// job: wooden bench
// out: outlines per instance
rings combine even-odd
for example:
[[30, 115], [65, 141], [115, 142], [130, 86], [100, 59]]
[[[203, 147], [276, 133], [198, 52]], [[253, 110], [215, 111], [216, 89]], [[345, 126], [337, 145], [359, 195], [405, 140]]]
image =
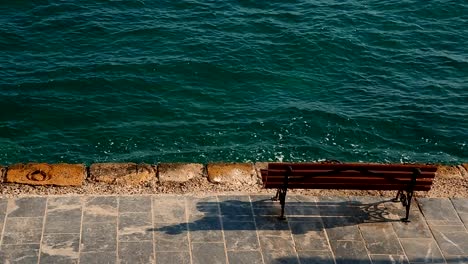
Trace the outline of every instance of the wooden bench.
[[273, 199], [280, 200], [281, 208], [281, 214], [280, 218], [284, 220], [284, 211], [286, 195], [288, 189], [330, 189], [353, 190], [394, 190], [398, 192], [394, 201], [400, 201], [406, 208], [406, 217], [401, 221], [408, 221], [411, 203], [414, 191], [430, 191], [437, 167], [433, 165], [405, 164], [374, 164], [352, 163], [269, 163], [267, 169], [261, 171], [262, 178], [264, 187], [277, 189], [276, 195]]

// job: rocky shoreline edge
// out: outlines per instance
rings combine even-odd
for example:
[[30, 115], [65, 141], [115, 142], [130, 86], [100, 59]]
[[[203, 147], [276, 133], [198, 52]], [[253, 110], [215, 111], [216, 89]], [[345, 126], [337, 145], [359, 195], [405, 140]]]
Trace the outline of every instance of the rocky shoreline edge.
[[[207, 164], [193, 163], [161, 163], [157, 164], [131, 163], [95, 163], [89, 166], [82, 164], [69, 164], [25, 163], [8, 166], [0, 166], [0, 197], [9, 197], [39, 195], [64, 195], [68, 194], [95, 195], [155, 194], [164, 193], [202, 195], [208, 193], [272, 193], [272, 190], [266, 190], [262, 188], [260, 169], [265, 168], [269, 162], [256, 162], [254, 163], [211, 163]], [[433, 187], [431, 191], [418, 193], [419, 197], [468, 197], [468, 163], [457, 165], [439, 165]], [[308, 194], [318, 196], [339, 196], [343, 195], [358, 196], [364, 195], [383, 196], [393, 196], [391, 192], [380, 191], [326, 190], [292, 190], [292, 193]]]

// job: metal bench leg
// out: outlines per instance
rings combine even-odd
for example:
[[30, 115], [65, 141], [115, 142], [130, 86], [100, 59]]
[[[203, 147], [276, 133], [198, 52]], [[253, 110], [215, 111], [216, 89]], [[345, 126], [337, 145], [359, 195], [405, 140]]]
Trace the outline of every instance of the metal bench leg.
[[276, 195], [272, 197], [271, 198], [272, 201], [277, 201], [279, 197], [280, 189], [277, 189]]
[[406, 213], [406, 217], [400, 220], [403, 222], [410, 222], [409, 220], [409, 216], [411, 204], [412, 202], [413, 192], [411, 191], [412, 192], [407, 192], [406, 197]]
[[399, 202], [400, 200], [399, 196], [400, 198], [400, 193], [403, 191], [399, 190], [397, 193], [396, 197], [391, 201], [395, 202]]
[[285, 202], [287, 191], [287, 189], [281, 189], [283, 190], [279, 190], [279, 196], [281, 207], [281, 216], [278, 218], [281, 220], [286, 220], [286, 217], [284, 216], [285, 206]]

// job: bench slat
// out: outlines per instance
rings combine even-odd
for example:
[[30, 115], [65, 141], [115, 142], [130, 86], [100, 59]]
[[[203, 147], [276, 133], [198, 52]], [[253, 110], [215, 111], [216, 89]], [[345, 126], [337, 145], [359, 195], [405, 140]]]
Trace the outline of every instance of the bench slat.
[[[409, 185], [412, 181], [411, 179], [403, 178], [386, 179], [384, 178], [373, 178], [373, 179], [361, 177], [313, 177], [315, 178], [307, 177], [289, 177], [288, 184], [299, 183], [345, 183], [368, 184], [402, 184]], [[284, 178], [274, 178], [270, 177], [265, 181], [264, 185], [267, 186], [271, 184], [280, 183], [278, 184], [284, 183]], [[417, 185], [431, 185], [433, 181], [430, 179], [417, 179], [415, 183]]]
[[[338, 177], [352, 177], [357, 176], [373, 178], [376, 177], [385, 177], [392, 178], [396, 177], [400, 178], [404, 177], [408, 178], [412, 178], [414, 171], [375, 171], [377, 170], [369, 171], [359, 171], [349, 170], [336, 172], [333, 170], [293, 170], [291, 173], [286, 170], [277, 170], [269, 169], [268, 172], [268, 177], [273, 177], [277, 176], [279, 177], [283, 177], [288, 174], [290, 176], [302, 176], [315, 177], [319, 176]], [[416, 178], [434, 178], [435, 174], [431, 172], [423, 172]]]
[[[330, 189], [363, 190], [398, 190], [405, 189], [408, 185], [398, 184], [390, 184], [380, 185], [371, 184], [367, 185], [359, 184], [348, 184], [350, 183], [345, 184], [341, 183], [331, 184], [327, 183], [327, 184], [312, 183], [314, 184], [304, 183], [293, 183], [295, 184], [288, 185], [288, 189]], [[412, 189], [415, 191], [429, 191], [431, 188], [431, 186], [421, 186], [417, 185]], [[282, 188], [284, 184], [273, 184], [266, 188]]]
[[409, 171], [413, 172], [414, 168], [419, 168], [423, 172], [436, 172], [438, 167], [434, 165], [416, 164], [374, 164], [352, 163], [293, 163], [268, 163], [268, 170], [286, 170], [290, 166], [295, 170], [307, 170], [320, 169], [324, 170], [347, 169], [364, 169], [371, 170], [394, 171]]

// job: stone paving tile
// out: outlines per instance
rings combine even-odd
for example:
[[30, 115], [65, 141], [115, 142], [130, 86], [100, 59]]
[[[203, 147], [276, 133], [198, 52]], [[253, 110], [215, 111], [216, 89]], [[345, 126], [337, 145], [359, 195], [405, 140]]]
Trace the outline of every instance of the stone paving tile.
[[3, 229], [5, 218], [6, 218], [7, 208], [8, 201], [9, 200], [0, 198], [0, 239], [2, 236]]
[[50, 263], [56, 264], [75, 264], [79, 263], [79, 259], [78, 258], [74, 259], [68, 258], [70, 257], [57, 256], [55, 255], [51, 256], [45, 255], [47, 256], [41, 256], [39, 264], [52, 264]]
[[153, 241], [153, 232], [150, 231], [153, 225], [152, 220], [152, 216], [151, 212], [145, 212], [143, 213], [119, 213], [118, 230], [118, 241], [124, 241], [128, 242], [132, 241], [134, 242], [143, 241]]
[[221, 220], [223, 223], [232, 222], [254, 222], [254, 217], [251, 215], [242, 215], [238, 216], [232, 215], [223, 215], [221, 216]]
[[281, 263], [282, 264], [299, 264], [299, 260], [297, 255], [294, 251], [282, 250], [276, 250], [274, 251], [262, 251], [265, 263], [268, 264], [272, 263], [277, 264]]
[[468, 229], [468, 198], [451, 198], [452, 203], [460, 218]]
[[433, 232], [435, 238], [442, 252], [445, 256], [452, 255], [468, 255], [468, 233], [464, 226], [433, 226], [431, 228]]
[[290, 201], [294, 201], [294, 202], [303, 204], [305, 206], [316, 206], [317, 197], [313, 196], [301, 195], [295, 195], [297, 194], [288, 196], [290, 199]]
[[288, 216], [288, 220], [292, 216], [296, 216], [307, 217], [314, 216], [319, 217], [320, 215], [319, 209], [314, 205], [306, 205], [296, 204], [292, 205], [286, 204], [285, 210], [285, 214]]
[[5, 215], [0, 215], [0, 242], [3, 235], [3, 229], [5, 218], [6, 218]]
[[115, 251], [117, 247], [117, 228], [116, 223], [108, 222], [99, 222], [95, 223], [83, 223], [82, 229], [81, 252], [104, 252]]
[[208, 263], [217, 264], [227, 263], [226, 254], [224, 246], [224, 243], [192, 243], [192, 264], [204, 264]]
[[179, 264], [189, 264], [191, 263], [190, 258], [190, 254], [187, 250], [187, 252], [156, 252], [156, 263], [161, 264], [172, 264], [170, 263]]
[[[249, 195], [252, 206], [253, 207], [276, 206], [275, 205], [279, 204], [279, 202], [278, 201], [274, 201], [271, 199], [274, 195], [276, 193], [272, 192], [271, 195]], [[287, 196], [287, 201], [289, 201], [290, 197], [291, 196]]]
[[413, 239], [400, 239], [402, 245], [410, 263], [446, 263], [436, 243], [436, 241], [430, 238], [415, 238]]
[[265, 231], [259, 231], [259, 239], [262, 251], [273, 251], [281, 249], [282, 250], [290, 252], [294, 252], [295, 250], [295, 246], [291, 238], [291, 234], [289, 232], [279, 231], [270, 231], [266, 234]]
[[40, 263], [78, 263], [79, 252], [80, 242], [80, 234], [48, 234], [43, 236], [41, 248]]
[[392, 223], [395, 232], [399, 238], [432, 238], [431, 232], [424, 219], [423, 215], [419, 212], [412, 212], [411, 219], [410, 217], [410, 222], [405, 222], [397, 221]]
[[[271, 198], [273, 196], [257, 195], [252, 195], [254, 196], [250, 196], [251, 202], [252, 207], [255, 215], [260, 216], [276, 216], [276, 217], [280, 216], [281, 210], [281, 206], [279, 202], [280, 201], [272, 201]], [[289, 199], [289, 197], [287, 197], [287, 199], [286, 203], [288, 203]]]
[[260, 233], [260, 231], [264, 234], [269, 233], [267, 232], [272, 231], [273, 233], [277, 233], [274, 231], [285, 231], [289, 233], [290, 231], [289, 225], [287, 221], [282, 221], [277, 218], [279, 217], [269, 216], [256, 216], [255, 219], [257, 229]]
[[46, 219], [45, 228], [44, 233], [80, 233], [81, 228], [82, 212], [82, 208], [81, 199], [78, 197], [50, 197], [47, 204]]
[[334, 264], [334, 259], [332, 253], [329, 251], [302, 251], [298, 252], [299, 259], [301, 264]]
[[186, 207], [185, 198], [182, 196], [153, 196], [153, 217], [155, 223], [177, 223], [186, 222]]
[[196, 197], [187, 197], [186, 202], [187, 207], [187, 211], [189, 218], [189, 220], [192, 220], [192, 217], [207, 216], [219, 216], [220, 214], [219, 204], [218, 200], [216, 196], [212, 196], [208, 197], [204, 197], [202, 198]]
[[409, 263], [405, 255], [370, 255], [371, 259], [373, 264], [409, 264]]
[[155, 251], [189, 251], [189, 242], [187, 225], [185, 224], [180, 225], [157, 223], [154, 229], [154, 235]]
[[223, 224], [225, 241], [227, 250], [248, 251], [258, 250], [260, 246], [254, 222], [228, 222]]
[[363, 241], [336, 241], [330, 240], [331, 246], [334, 253], [336, 261], [336, 264], [372, 264], [367, 253], [365, 245]]
[[234, 264], [263, 264], [263, 259], [261, 253], [258, 251], [228, 251], [227, 254], [229, 263]]
[[75, 210], [74, 212], [70, 212], [70, 215], [64, 214], [64, 216], [56, 216], [58, 215], [51, 216], [47, 216], [46, 221], [44, 232], [48, 234], [51, 233], [80, 233], [81, 227], [81, 218], [74, 217], [73, 215], [78, 213], [82, 214], [80, 210]]
[[318, 219], [313, 219], [312, 221], [302, 222], [289, 222], [293, 238], [295, 245], [297, 251], [307, 251], [324, 250], [328, 250], [329, 248], [326, 235], [321, 221]]
[[387, 197], [369, 197], [353, 196], [349, 198], [350, 210], [355, 212], [354, 217], [358, 218], [360, 222], [379, 222], [391, 220], [388, 217], [387, 207], [386, 206], [390, 201], [391, 199]]
[[274, 216], [278, 218], [281, 214], [281, 209], [280, 205], [276, 205], [278, 206], [264, 207], [254, 207], [253, 210], [255, 215], [258, 216]]
[[451, 201], [447, 198], [419, 198], [418, 201], [421, 207], [422, 212], [424, 215], [426, 222], [430, 225], [457, 225], [462, 224], [458, 215], [453, 206]]
[[354, 219], [347, 218], [333, 217], [323, 218], [323, 222], [327, 233], [330, 240], [362, 240], [362, 238], [358, 227]]
[[6, 215], [7, 211], [8, 201], [8, 199], [4, 198], [0, 198], [0, 215]]
[[121, 196], [123, 197], [119, 197], [119, 213], [137, 213], [139, 212], [143, 213], [148, 212], [146, 213], [151, 213], [152, 208], [151, 201], [151, 197], [149, 196]]
[[34, 244], [12, 245], [7, 245], [3, 244], [0, 251], [0, 263], [10, 264], [11, 263], [38, 263], [40, 244]]
[[98, 222], [116, 222], [118, 214], [118, 202], [117, 197], [110, 196], [106, 197], [94, 196], [96, 197], [89, 197], [85, 198], [83, 210], [83, 223]]
[[23, 198], [9, 199], [8, 208], [7, 206], [8, 217], [43, 217], [45, 213], [46, 203], [47, 199], [43, 197], [27, 197]]
[[451, 257], [446, 257], [447, 264], [468, 264], [468, 256], [449, 256]]
[[377, 223], [371, 224], [361, 225], [359, 228], [366, 244], [368, 250], [370, 254], [378, 254], [399, 255], [403, 254], [403, 250], [400, 245], [397, 237], [390, 223]]
[[4, 244], [40, 244], [42, 234], [43, 222], [43, 217], [7, 217], [2, 243]]
[[248, 215], [246, 216], [252, 215], [252, 209], [250, 200], [249, 196], [218, 196], [221, 214], [224, 215], [235, 215], [233, 216]]
[[221, 221], [220, 217], [201, 217], [201, 218], [188, 223], [189, 233], [190, 231], [190, 238], [191, 242], [223, 242], [223, 235], [221, 225]]
[[77, 263], [79, 255], [80, 234], [44, 234], [42, 241], [40, 257], [40, 263]]
[[150, 242], [120, 242], [118, 252], [119, 263], [122, 264], [139, 264], [137, 263], [144, 264], [151, 263], [155, 262], [155, 256], [153, 252], [153, 244], [150, 240]]
[[351, 206], [350, 201], [345, 197], [317, 197], [316, 204], [322, 217], [333, 217], [340, 216], [340, 217], [347, 216], [352, 216], [361, 211], [360, 208], [357, 212], [355, 206]]
[[117, 253], [115, 252], [84, 252], [80, 253], [80, 263], [87, 264], [113, 264], [117, 263]]

